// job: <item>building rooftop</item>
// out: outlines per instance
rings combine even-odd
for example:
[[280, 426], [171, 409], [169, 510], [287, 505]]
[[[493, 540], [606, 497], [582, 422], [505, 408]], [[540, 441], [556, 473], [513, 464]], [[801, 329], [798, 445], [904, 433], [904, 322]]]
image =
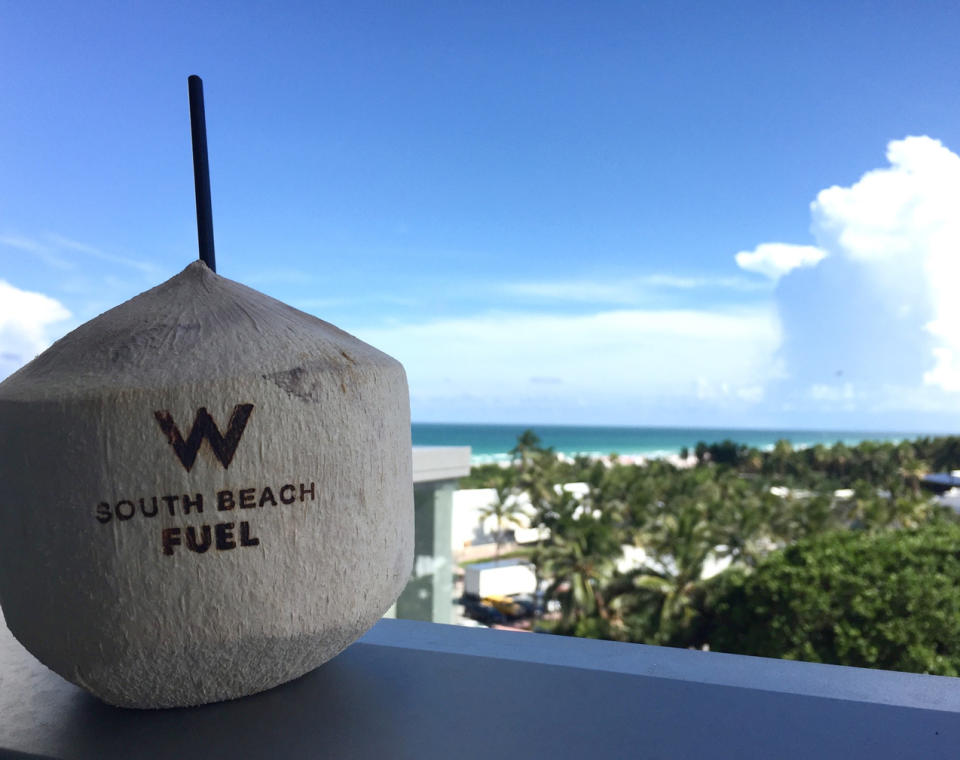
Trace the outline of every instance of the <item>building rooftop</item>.
[[470, 474], [471, 450], [469, 446], [456, 447], [452, 446], [413, 446], [412, 451], [413, 477], [414, 483], [449, 480], [466, 476]]

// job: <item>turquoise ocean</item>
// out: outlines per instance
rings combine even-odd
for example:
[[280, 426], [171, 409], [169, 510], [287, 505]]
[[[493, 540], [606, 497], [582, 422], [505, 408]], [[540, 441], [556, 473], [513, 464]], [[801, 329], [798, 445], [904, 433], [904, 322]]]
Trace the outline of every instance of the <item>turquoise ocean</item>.
[[578, 454], [603, 455], [614, 453], [626, 456], [660, 457], [678, 453], [683, 446], [692, 449], [700, 441], [712, 443], [728, 439], [760, 449], [770, 448], [779, 439], [787, 439], [796, 447], [807, 447], [819, 443], [830, 445], [840, 442], [851, 445], [867, 440], [881, 440], [898, 441], [919, 436], [924, 433], [830, 430], [813, 430], [710, 428], [585, 426], [435, 423], [412, 423], [412, 438], [414, 446], [471, 446], [474, 464], [506, 460], [518, 437], [525, 429], [532, 429], [540, 437], [542, 445], [570, 456]]

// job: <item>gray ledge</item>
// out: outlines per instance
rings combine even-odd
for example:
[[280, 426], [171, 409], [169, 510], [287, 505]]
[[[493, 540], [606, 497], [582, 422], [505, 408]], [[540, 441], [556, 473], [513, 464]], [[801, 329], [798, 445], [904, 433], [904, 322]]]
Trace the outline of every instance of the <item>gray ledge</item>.
[[412, 450], [413, 476], [414, 483], [449, 480], [467, 476], [470, 472], [471, 450], [470, 446], [414, 446]]
[[468, 628], [384, 619], [367, 635], [329, 663], [298, 680], [259, 695], [199, 708], [136, 712], [108, 707], [43, 668], [4, 629], [0, 635], [0, 756], [29, 755], [54, 758], [349, 758], [485, 758], [508, 756], [556, 758], [633, 757], [682, 758], [954, 758], [960, 755], [960, 681], [954, 679]]

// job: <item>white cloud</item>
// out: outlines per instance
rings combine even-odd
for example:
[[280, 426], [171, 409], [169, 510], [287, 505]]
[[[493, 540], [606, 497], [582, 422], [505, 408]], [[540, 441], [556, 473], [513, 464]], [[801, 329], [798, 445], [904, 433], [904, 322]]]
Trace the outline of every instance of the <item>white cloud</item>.
[[[908, 137], [889, 143], [886, 155], [891, 166], [867, 172], [857, 183], [849, 187], [834, 186], [820, 192], [811, 206], [814, 235], [825, 245], [855, 259], [877, 261], [905, 257], [928, 257], [939, 244], [956, 240], [958, 219], [957, 202], [960, 195], [960, 158], [937, 140], [926, 137]], [[944, 233], [950, 233], [949, 241], [941, 238]]]
[[[706, 310], [615, 310], [586, 315], [547, 315], [531, 313], [492, 313], [474, 317], [386, 327], [359, 331], [357, 336], [401, 360], [406, 368], [416, 409], [417, 400], [462, 397], [484, 398], [491, 407], [504, 408], [526, 399], [539, 403], [552, 398], [576, 404], [578, 399], [615, 404], [640, 400], [651, 406], [665, 400], [686, 402], [699, 396], [698, 378], [708, 378], [712, 398], [723, 402], [754, 403], [763, 397], [762, 386], [779, 371], [774, 357], [780, 342], [780, 326], [773, 307]], [[551, 383], [531, 383], [531, 378], [551, 378]]]
[[121, 255], [106, 252], [94, 246], [67, 238], [60, 235], [51, 233], [46, 236], [55, 249], [78, 252], [101, 260], [110, 263], [117, 264], [137, 270], [148, 275], [156, 275], [160, 269], [153, 263]]
[[502, 292], [515, 297], [575, 302], [618, 304], [637, 304], [656, 292], [670, 291], [713, 290], [756, 291], [765, 289], [765, 285], [743, 277], [700, 277], [665, 274], [650, 274], [638, 277], [622, 278], [614, 280], [592, 280], [584, 279], [570, 280], [536, 281], [505, 283], [498, 288]]
[[924, 374], [923, 379], [926, 384], [941, 388], [952, 393], [960, 393], [960, 353], [955, 345], [957, 340], [950, 341], [954, 346], [941, 346], [933, 348], [934, 366]]
[[960, 157], [937, 140], [926, 137], [909, 137], [889, 143], [887, 153], [889, 167], [870, 171], [851, 187], [834, 186], [821, 192], [811, 207], [814, 234], [821, 246], [861, 264], [893, 309], [905, 315], [913, 311], [930, 315], [925, 328], [934, 341], [930, 367], [923, 376], [925, 384], [960, 393], [960, 241]]
[[0, 235], [0, 245], [2, 245], [33, 253], [38, 253], [44, 250], [44, 246], [32, 239], [17, 235], [4, 234], [6, 235]]
[[908, 424], [934, 409], [956, 420], [955, 394], [960, 392], [960, 235], [960, 157], [937, 140], [926, 137], [910, 137], [887, 144], [887, 165], [868, 172], [848, 186], [833, 186], [821, 191], [810, 205], [812, 246], [766, 243], [735, 255], [739, 267], [760, 273], [778, 283], [775, 296], [785, 335], [779, 355], [793, 387], [766, 388], [766, 397], [776, 396], [802, 410], [831, 409], [883, 414], [901, 413], [899, 425]]
[[0, 247], [12, 248], [28, 253], [44, 262], [44, 263], [57, 269], [66, 270], [75, 268], [75, 264], [57, 254], [47, 246], [34, 239], [18, 235], [6, 234], [0, 234]]
[[776, 242], [759, 244], [753, 251], [740, 251], [735, 256], [735, 261], [742, 269], [762, 274], [775, 282], [789, 272], [797, 268], [814, 266], [826, 257], [826, 252], [820, 248], [807, 245], [798, 245]]
[[751, 386], [744, 386], [737, 389], [737, 396], [741, 399], [753, 403], [758, 403], [763, 400], [765, 393], [765, 388], [761, 385], [753, 385]]
[[818, 401], [836, 402], [841, 401], [849, 401], [854, 399], [855, 395], [854, 387], [852, 383], [847, 382], [841, 385], [821, 384], [815, 384], [809, 388], [808, 394], [811, 399]]
[[250, 271], [240, 274], [239, 280], [253, 287], [261, 287], [269, 285], [296, 285], [311, 284], [318, 281], [318, 275], [313, 272], [294, 268], [278, 266], [274, 268]]
[[59, 269], [77, 269], [78, 263], [76, 253], [133, 269], [150, 276], [156, 276], [161, 269], [152, 263], [129, 257], [103, 251], [100, 248], [53, 233], [48, 233], [40, 240], [16, 234], [0, 234], [0, 246], [14, 248], [32, 254], [46, 263]]
[[21, 290], [0, 279], [0, 377], [4, 377], [32, 359], [49, 345], [51, 326], [70, 317], [70, 313], [59, 301], [40, 293]]

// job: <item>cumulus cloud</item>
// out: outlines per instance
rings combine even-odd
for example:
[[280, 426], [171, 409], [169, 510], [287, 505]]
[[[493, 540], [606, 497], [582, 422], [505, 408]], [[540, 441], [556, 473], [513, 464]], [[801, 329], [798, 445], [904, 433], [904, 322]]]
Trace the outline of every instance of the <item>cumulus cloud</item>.
[[811, 206], [814, 234], [821, 243], [855, 259], [870, 261], [887, 261], [903, 257], [925, 259], [942, 256], [942, 243], [956, 243], [958, 226], [957, 201], [960, 196], [960, 158], [939, 141], [925, 136], [907, 138], [889, 143], [886, 156], [891, 166], [868, 172], [851, 187], [834, 186], [820, 192]]
[[922, 376], [925, 383], [952, 392], [960, 392], [960, 299], [956, 290], [960, 277], [960, 157], [937, 140], [926, 137], [911, 137], [889, 143], [887, 156], [890, 166], [869, 172], [849, 188], [836, 186], [821, 191], [811, 206], [814, 234], [820, 245], [859, 264], [872, 286], [884, 295], [890, 308], [905, 316], [925, 314], [924, 328], [932, 339], [928, 367]]
[[761, 274], [776, 282], [784, 275], [797, 268], [814, 266], [826, 257], [826, 252], [820, 248], [807, 245], [798, 245], [783, 243], [763, 243], [751, 251], [740, 251], [735, 256], [736, 264], [743, 269]]
[[0, 279], [0, 378], [4, 377], [32, 359], [49, 345], [52, 326], [70, 317], [70, 312], [57, 300], [40, 293], [22, 290]]
[[785, 383], [767, 386], [765, 399], [788, 411], [861, 412], [870, 425], [896, 424], [904, 429], [938, 419], [960, 419], [955, 394], [960, 392], [960, 299], [957, 295], [960, 263], [960, 156], [931, 137], [909, 137], [888, 143], [885, 166], [869, 171], [852, 184], [823, 189], [810, 204], [812, 243], [809, 247], [768, 242], [736, 255], [736, 264], [745, 269], [763, 274], [775, 282], [774, 296], [784, 335], [778, 357], [783, 363]]

